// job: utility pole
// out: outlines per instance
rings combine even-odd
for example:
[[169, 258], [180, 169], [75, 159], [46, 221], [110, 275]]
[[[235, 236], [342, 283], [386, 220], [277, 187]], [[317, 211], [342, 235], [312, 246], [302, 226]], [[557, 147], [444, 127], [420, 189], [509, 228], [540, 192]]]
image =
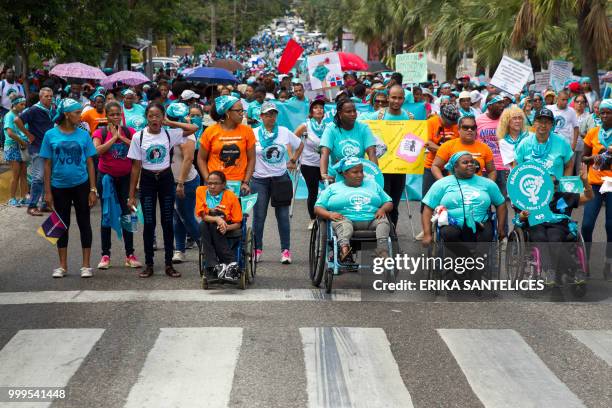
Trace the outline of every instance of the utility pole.
[[232, 42], [232, 46], [235, 51], [236, 44], [237, 30], [237, 19], [238, 21], [237, 14], [237, 0], [233, 0], [233, 27]]
[[215, 2], [211, 0], [211, 51], [214, 52], [216, 47], [216, 11]]

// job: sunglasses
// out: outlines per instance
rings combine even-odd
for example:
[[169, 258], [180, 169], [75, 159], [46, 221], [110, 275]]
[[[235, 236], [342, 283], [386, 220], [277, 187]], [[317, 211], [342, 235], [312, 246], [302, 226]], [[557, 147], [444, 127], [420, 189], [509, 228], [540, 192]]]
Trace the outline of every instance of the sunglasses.
[[477, 130], [477, 126], [476, 125], [470, 126], [462, 125], [461, 128], [463, 130], [468, 130], [475, 131]]

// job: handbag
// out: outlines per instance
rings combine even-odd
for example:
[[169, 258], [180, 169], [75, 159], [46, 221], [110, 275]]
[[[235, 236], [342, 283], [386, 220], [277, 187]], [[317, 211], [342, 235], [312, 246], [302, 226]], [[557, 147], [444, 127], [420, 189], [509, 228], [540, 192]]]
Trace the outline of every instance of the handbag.
[[275, 208], [278, 207], [290, 206], [293, 198], [293, 185], [291, 179], [287, 173], [282, 176], [272, 177], [271, 184], [271, 206]]

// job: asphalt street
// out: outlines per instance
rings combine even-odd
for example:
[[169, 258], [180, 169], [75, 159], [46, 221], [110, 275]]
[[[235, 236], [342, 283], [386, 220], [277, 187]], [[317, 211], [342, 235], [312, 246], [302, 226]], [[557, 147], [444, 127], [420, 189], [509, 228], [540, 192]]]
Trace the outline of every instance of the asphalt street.
[[[187, 251], [189, 261], [176, 267], [184, 276], [174, 280], [163, 275], [163, 253], [156, 252], [157, 272], [151, 279], [138, 279], [135, 271], [124, 267], [121, 243], [113, 237], [112, 269], [94, 272], [92, 280], [79, 278], [80, 254], [78, 232], [74, 218], [70, 236], [68, 277], [56, 280], [50, 276], [57, 263], [56, 249], [35, 232], [42, 219], [25, 216], [25, 209], [0, 208], [0, 240], [3, 254], [0, 269], [0, 387], [63, 387], [68, 397], [51, 403], [9, 404], [0, 400], [0, 406], [114, 407], [446, 407], [612, 407], [612, 284], [602, 279], [598, 261], [594, 259], [586, 297], [574, 299], [568, 291], [541, 294], [528, 298], [512, 292], [478, 298], [470, 292], [437, 296], [425, 291], [375, 296], [361, 290], [364, 282], [358, 274], [344, 274], [336, 278], [331, 296], [312, 286], [308, 279], [308, 237], [305, 202], [298, 201], [292, 223], [293, 265], [281, 265], [278, 235], [272, 210], [266, 224], [263, 258], [254, 284], [244, 291], [226, 286], [201, 291], [197, 269], [197, 249]], [[401, 247], [410, 252], [421, 251], [413, 241], [406, 206], [402, 204], [399, 232]], [[92, 264], [99, 261], [99, 205], [93, 212], [94, 238]], [[603, 219], [600, 215], [594, 240], [604, 240]], [[134, 239], [138, 257], [144, 258], [141, 233]], [[424, 277], [419, 274], [405, 277], [416, 282]]]

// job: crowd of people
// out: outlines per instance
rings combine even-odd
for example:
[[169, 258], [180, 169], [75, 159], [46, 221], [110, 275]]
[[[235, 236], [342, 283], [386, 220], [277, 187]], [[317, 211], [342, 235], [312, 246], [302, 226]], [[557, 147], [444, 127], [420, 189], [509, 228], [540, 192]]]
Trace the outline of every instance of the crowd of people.
[[[93, 276], [90, 255], [93, 237], [90, 210], [100, 200], [103, 221], [98, 229], [102, 248], [98, 269], [111, 268], [111, 234], [114, 229], [123, 239], [125, 253], [124, 266], [141, 269], [140, 278], [153, 276], [158, 203], [163, 240], [165, 273], [174, 278], [182, 276], [173, 266], [185, 260], [185, 250], [195, 245], [204, 247], [211, 272], [233, 281], [239, 277], [235, 258], [228, 247], [227, 234], [238, 230], [243, 218], [238, 199], [239, 195], [258, 194], [252, 217], [257, 261], [264, 259], [264, 227], [270, 204], [274, 208], [283, 264], [292, 263], [289, 209], [294, 191], [289, 172], [299, 168], [308, 188], [307, 206], [311, 229], [316, 216], [331, 220], [339, 239], [341, 259], [351, 259], [349, 241], [354, 227], [375, 230], [380, 243], [402, 220], [398, 210], [406, 184], [406, 174], [383, 174], [384, 186], [363, 178], [366, 160], [378, 166], [377, 139], [364, 120], [414, 120], [414, 114], [403, 109], [405, 101], [424, 105], [427, 127], [421, 209], [424, 230], [414, 238], [428, 245], [432, 240], [430, 219], [438, 206], [446, 207], [450, 221], [443, 231], [446, 241], [489, 241], [493, 231], [485, 227], [491, 204], [497, 210], [497, 237], [504, 238], [509, 230], [506, 184], [511, 167], [526, 161], [536, 161], [556, 179], [577, 174], [585, 181], [585, 198], [574, 200], [565, 196], [565, 204], [585, 203], [582, 236], [590, 243], [601, 206], [605, 201], [607, 242], [612, 241], [612, 195], [600, 191], [605, 177], [612, 177], [612, 99], [600, 99], [586, 77], [557, 92], [548, 89], [542, 94], [526, 86], [522, 94], [510, 95], [477, 78], [463, 77], [440, 84], [435, 80], [406, 87], [400, 73], [345, 73], [343, 88], [332, 101], [322, 94], [308, 98], [297, 74], [279, 75], [265, 62], [252, 61], [254, 68], [241, 73], [243, 83], [232, 85], [209, 85], [187, 82], [178, 71], [160, 71], [152, 81], [135, 87], [118, 84], [108, 90], [91, 81], [67, 81], [43, 73], [27, 94], [10, 68], [0, 83], [3, 113], [4, 158], [10, 165], [12, 176], [8, 206], [27, 208], [27, 214], [37, 217], [54, 210], [69, 228], [73, 206], [80, 234], [83, 257], [80, 273], [84, 278]], [[308, 115], [295, 130], [278, 124], [279, 103], [295, 99], [308, 105]], [[141, 208], [143, 221], [144, 265], [138, 260], [130, 218]], [[67, 273], [68, 231], [57, 241], [59, 264], [51, 276], [61, 278]], [[328, 124], [324, 120], [326, 103], [336, 103], [335, 117]], [[540, 231], [542, 239], [559, 239], [550, 227]], [[224, 48], [204, 60], [230, 56]], [[357, 106], [370, 103], [373, 112], [358, 113]], [[241, 50], [240, 57], [247, 64], [250, 50]], [[348, 199], [355, 194], [368, 198], [357, 203]], [[525, 221], [525, 214], [517, 208], [519, 222]], [[612, 253], [607, 255], [606, 268], [612, 264]], [[321, 182], [332, 184], [320, 193]], [[377, 254], [386, 256], [381, 243]]]

